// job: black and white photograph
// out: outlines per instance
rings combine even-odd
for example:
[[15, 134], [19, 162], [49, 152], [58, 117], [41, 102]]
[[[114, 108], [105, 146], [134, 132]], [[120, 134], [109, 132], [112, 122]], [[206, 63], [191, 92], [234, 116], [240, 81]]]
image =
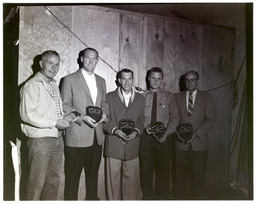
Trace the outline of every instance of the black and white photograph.
[[3, 92], [2, 181], [2, 201], [179, 201], [254, 201], [253, 141], [253, 24], [254, 14], [252, 1], [219, 1], [213, 2], [189, 1], [93, 2], [50, 2], [27, 2], [2, 2], [3, 30]]

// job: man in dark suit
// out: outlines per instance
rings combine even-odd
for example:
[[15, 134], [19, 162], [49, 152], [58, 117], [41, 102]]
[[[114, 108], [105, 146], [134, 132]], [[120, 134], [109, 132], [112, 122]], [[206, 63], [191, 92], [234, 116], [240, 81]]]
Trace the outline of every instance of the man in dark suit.
[[[103, 129], [102, 122], [107, 121], [107, 107], [105, 95], [106, 95], [106, 87], [105, 80], [101, 77], [94, 73], [94, 70], [98, 61], [98, 52], [92, 48], [85, 48], [79, 57], [81, 62], [81, 68], [77, 71], [63, 78], [61, 86], [61, 94], [63, 101], [63, 110], [67, 113], [68, 111], [75, 110], [81, 114], [81, 117], [66, 130], [65, 141], [65, 185], [64, 200], [77, 200], [80, 176], [83, 169], [84, 169], [86, 180], [86, 200], [98, 200], [97, 194], [98, 172], [102, 154], [103, 134]], [[97, 122], [85, 112], [88, 106], [96, 106], [102, 109], [103, 113], [101, 119]]]
[[[208, 134], [210, 130], [214, 123], [214, 106], [212, 97], [210, 94], [202, 92], [197, 89], [199, 77], [198, 73], [194, 71], [190, 71], [185, 74], [185, 80], [186, 90], [180, 93], [176, 94], [176, 98], [180, 120], [180, 124], [184, 124], [188, 123], [192, 124], [193, 128], [193, 134], [191, 140], [186, 143], [185, 142], [176, 140], [175, 142], [176, 152], [176, 179], [177, 177], [176, 186], [176, 198], [179, 199], [198, 199], [202, 198], [204, 189], [205, 177], [205, 173], [207, 160], [208, 138]], [[187, 191], [191, 193], [192, 197], [188, 197]]]

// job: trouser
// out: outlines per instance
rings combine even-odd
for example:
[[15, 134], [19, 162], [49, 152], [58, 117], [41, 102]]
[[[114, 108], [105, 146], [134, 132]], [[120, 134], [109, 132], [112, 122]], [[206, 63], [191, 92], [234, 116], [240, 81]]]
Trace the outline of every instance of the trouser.
[[[167, 137], [166, 141], [160, 143], [154, 139], [151, 135], [142, 135], [140, 145], [140, 175], [141, 187], [143, 195], [143, 199], [147, 200], [151, 200], [155, 199], [160, 200], [164, 200], [168, 199], [169, 195], [170, 168], [171, 148], [171, 138]], [[154, 172], [155, 174], [155, 183], [153, 183], [154, 179]]]
[[[207, 159], [207, 150], [199, 151], [193, 151], [190, 144], [190, 147], [188, 151], [185, 151], [176, 149], [176, 180], [177, 178], [176, 185], [176, 199], [198, 199], [202, 198], [204, 191], [205, 178], [205, 174]], [[191, 193], [191, 197], [189, 197], [189, 193]]]
[[139, 191], [140, 193], [139, 184], [139, 162], [138, 158], [132, 160], [124, 161], [118, 159], [114, 159], [109, 157], [106, 157], [106, 175], [107, 187], [108, 199], [111, 200], [138, 200], [139, 198]]
[[98, 145], [97, 140], [95, 134], [93, 146], [81, 148], [74, 147], [70, 147], [66, 146], [65, 149], [65, 181], [64, 200], [78, 200], [78, 191], [81, 173], [83, 169], [85, 174], [86, 194], [86, 200], [98, 200], [97, 192], [98, 188], [98, 172], [100, 164], [102, 151], [102, 145]]
[[59, 132], [58, 138], [49, 137], [39, 138], [28, 138], [27, 144], [28, 148], [29, 165], [29, 169], [27, 185], [27, 200], [56, 200], [58, 195], [59, 183], [60, 185], [61, 172], [63, 161], [63, 153], [64, 145], [63, 141], [62, 132]]

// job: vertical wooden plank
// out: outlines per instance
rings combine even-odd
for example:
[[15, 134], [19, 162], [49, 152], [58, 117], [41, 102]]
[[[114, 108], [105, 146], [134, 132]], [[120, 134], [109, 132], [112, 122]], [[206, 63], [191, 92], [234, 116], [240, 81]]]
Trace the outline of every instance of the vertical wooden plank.
[[153, 67], [157, 66], [161, 68], [165, 67], [164, 66], [164, 20], [155, 18], [147, 18], [147, 35], [146, 58], [146, 64], [147, 70]]
[[139, 63], [141, 58], [140, 53], [140, 27], [141, 17], [139, 17], [132, 15], [127, 15], [123, 14], [122, 16], [121, 14], [121, 21], [120, 42], [120, 70], [124, 68], [126, 68], [131, 69], [134, 73], [135, 80], [133, 85], [137, 86], [139, 85], [139, 81], [138, 74], [140, 72], [139, 67]]
[[204, 90], [210, 90], [219, 87], [218, 89], [208, 92], [214, 95], [216, 123], [209, 136], [208, 166], [207, 171], [207, 185], [213, 187], [224, 186], [228, 184], [228, 169], [229, 163], [230, 145], [232, 118], [232, 85], [220, 87], [226, 84], [233, 80], [233, 47], [234, 33], [232, 30], [218, 27], [212, 27], [208, 26], [204, 28], [203, 64], [202, 69], [202, 73], [200, 81]]
[[147, 69], [146, 63], [147, 63], [146, 57], [147, 49], [146, 51], [147, 41], [147, 37], [146, 39], [147, 33], [147, 18], [143, 16], [140, 22], [140, 52], [139, 69], [138, 76], [139, 82], [138, 80], [138, 85], [141, 89], [145, 90], [147, 89], [146, 84], [146, 80], [145, 80]]
[[166, 88], [172, 92], [176, 93], [180, 91], [179, 86], [179, 78], [185, 73], [190, 70], [194, 70], [200, 72], [202, 64], [202, 39], [202, 35], [203, 31], [202, 26], [194, 24], [181, 23], [176, 21], [170, 21], [166, 20], [165, 23], [165, 39], [164, 62], [164, 69], [166, 74], [165, 77], [166, 84]]
[[115, 83], [116, 73], [115, 71], [118, 71], [119, 51], [119, 14], [97, 10], [88, 9], [85, 7], [78, 7], [74, 6], [73, 13], [74, 22], [73, 28], [73, 32], [77, 35], [80, 40], [73, 37], [72, 46], [71, 51], [72, 49], [71, 61], [70, 63], [72, 68], [71, 72], [78, 70], [77, 60], [79, 52], [86, 47], [83, 43], [90, 47], [94, 48], [99, 52], [99, 56], [107, 62], [114, 70], [114, 71], [106, 64], [100, 59], [99, 62], [94, 72], [106, 79], [107, 85], [107, 91], [113, 91], [116, 87]]

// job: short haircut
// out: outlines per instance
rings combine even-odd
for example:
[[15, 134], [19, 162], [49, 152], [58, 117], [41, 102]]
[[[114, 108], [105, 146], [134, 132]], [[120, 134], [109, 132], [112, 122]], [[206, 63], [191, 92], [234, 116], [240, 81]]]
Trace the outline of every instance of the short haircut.
[[147, 71], [147, 76], [146, 74], [147, 78], [146, 76], [147, 80], [148, 78], [152, 72], [157, 72], [162, 74], [162, 78], [163, 76], [163, 72], [161, 68], [157, 67], [154, 67], [152, 68]]
[[132, 77], [134, 77], [134, 74], [132, 70], [125, 68], [126, 69], [122, 69], [120, 72], [119, 70], [118, 76], [120, 79], [123, 72], [126, 73], [130, 73], [128, 72], [132, 73]]
[[99, 54], [98, 56], [98, 51], [96, 49], [89, 47], [87, 49], [86, 47], [83, 51], [82, 49], [82, 53], [81, 56], [84, 56], [86, 51], [92, 51], [96, 52], [98, 58]]
[[151, 73], [154, 72], [161, 73], [163, 79], [163, 72], [161, 68], [157, 67], [154, 67], [152, 68], [147, 71], [146, 77], [145, 81], [146, 79], [146, 85], [148, 90], [150, 88], [150, 84], [149, 79], [148, 79]]
[[54, 55], [60, 58], [59, 54], [55, 51], [53, 50], [47, 50], [43, 52], [41, 56], [42, 61], [45, 57], [45, 56], [50, 55]]
[[193, 70], [187, 72], [185, 73], [185, 77], [186, 79], [186, 75], [192, 73], [196, 75], [197, 79], [199, 79], [199, 75], [198, 72], [197, 72]]

